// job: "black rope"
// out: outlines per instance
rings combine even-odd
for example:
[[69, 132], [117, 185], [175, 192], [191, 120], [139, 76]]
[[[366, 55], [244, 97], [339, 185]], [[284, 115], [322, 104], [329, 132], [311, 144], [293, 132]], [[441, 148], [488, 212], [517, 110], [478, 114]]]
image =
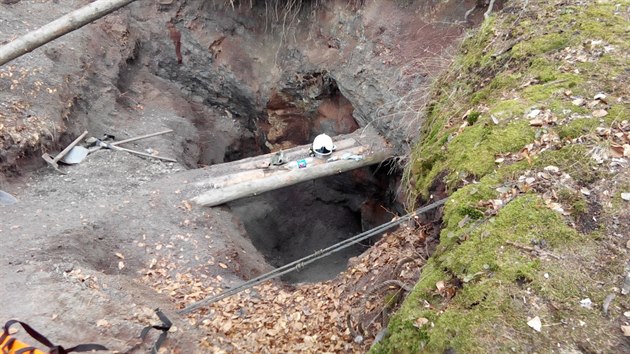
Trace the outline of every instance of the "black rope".
[[445, 198], [420, 208], [413, 212], [364, 232], [326, 248], [317, 251], [310, 255], [275, 269], [272, 271], [252, 279], [236, 287], [227, 290], [217, 295], [211, 296], [196, 302], [178, 311], [177, 314], [187, 314], [213, 303], [243, 291], [268, 280], [282, 276], [296, 270], [300, 270], [319, 259], [323, 258], [357, 243], [376, 235], [416, 216], [436, 208], [446, 203], [449, 198]]
[[[0, 337], [0, 345], [8, 338], [7, 343], [0, 346], [0, 352], [5, 353], [6, 351], [11, 352], [11, 348], [16, 341], [15, 338], [10, 337], [9, 332], [10, 327], [16, 323], [22, 326], [27, 333], [34, 339], [47, 347], [50, 354], [66, 354], [71, 352], [94, 351], [107, 350], [109, 349], [99, 344], [83, 344], [70, 348], [66, 349], [58, 345], [54, 345], [51, 341], [41, 334], [25, 323], [17, 320], [10, 320], [5, 323], [3, 330], [3, 333]], [[21, 353], [27, 353], [34, 352], [35, 348], [33, 347], [27, 347], [16, 351], [16, 354]]]
[[165, 340], [172, 325], [172, 323], [162, 312], [158, 307], [155, 312], [158, 317], [162, 322], [160, 325], [146, 326], [141, 332], [140, 337], [143, 342], [151, 329], [155, 329], [161, 331], [161, 332], [158, 338], [151, 348], [150, 354], [157, 354], [161, 346]]

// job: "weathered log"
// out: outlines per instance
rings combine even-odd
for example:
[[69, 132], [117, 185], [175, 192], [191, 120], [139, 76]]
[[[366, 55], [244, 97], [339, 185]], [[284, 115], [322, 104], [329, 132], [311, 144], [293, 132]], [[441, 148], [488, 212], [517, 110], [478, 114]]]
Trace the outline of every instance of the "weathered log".
[[0, 48], [0, 66], [37, 48], [49, 42], [81, 27], [137, 0], [97, 0], [83, 7], [63, 16], [58, 19], [24, 35], [1, 47]]
[[[251, 162], [247, 164], [249, 169], [232, 173], [223, 174], [203, 181], [194, 183], [198, 187], [223, 188], [228, 186], [245, 182], [256, 179], [267, 177], [273, 174], [285, 174], [289, 168], [287, 164], [276, 166], [270, 166], [269, 162], [273, 154], [261, 155], [265, 159], [258, 159], [256, 163]], [[339, 158], [346, 154], [353, 155], [360, 155], [364, 153], [367, 148], [363, 146], [357, 146], [338, 151], [330, 155]], [[307, 156], [307, 149], [300, 155], [291, 154], [294, 162]], [[309, 166], [326, 163], [326, 159], [320, 159], [316, 158]], [[225, 168], [227, 164], [214, 165], [215, 169]], [[251, 167], [257, 165], [257, 167]]]
[[267, 174], [264, 169], [255, 169], [253, 170], [247, 170], [217, 177], [214, 177], [200, 182], [196, 182], [195, 185], [199, 187], [222, 188], [234, 184], [242, 183], [243, 181], [264, 178]]
[[[269, 153], [271, 154], [261, 155], [237, 161], [233, 162], [239, 165], [239, 169], [245, 169], [260, 168], [264, 164], [269, 162], [271, 158], [275, 153]], [[284, 150], [284, 154], [287, 160], [296, 160], [308, 156], [310, 145], [302, 145], [290, 149]], [[357, 143], [356, 139], [352, 138], [347, 138], [335, 142], [335, 144], [337, 151], [343, 150], [356, 145]]]
[[333, 162], [316, 164], [302, 169], [291, 170], [284, 173], [277, 173], [263, 178], [250, 180], [242, 183], [227, 186], [224, 188], [212, 189], [192, 199], [196, 204], [210, 207], [219, 205], [242, 198], [257, 195], [261, 193], [278, 189], [322, 177], [334, 175], [356, 169], [362, 167], [380, 163], [391, 157], [393, 153], [391, 149], [385, 148], [371, 154], [358, 161], [350, 160], [338, 160]]

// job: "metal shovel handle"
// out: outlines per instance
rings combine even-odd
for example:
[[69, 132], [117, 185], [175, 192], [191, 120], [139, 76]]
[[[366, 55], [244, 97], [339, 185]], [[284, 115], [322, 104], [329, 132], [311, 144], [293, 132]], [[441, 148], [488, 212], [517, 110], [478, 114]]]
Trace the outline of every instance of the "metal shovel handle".
[[[123, 140], [110, 143], [109, 144], [109, 145], [114, 146], [147, 138], [173, 132], [173, 130], [171, 129], [170, 129], [158, 132], [139, 136], [130, 138]], [[97, 146], [89, 149], [90, 153], [94, 152], [100, 149], [102, 147]]]

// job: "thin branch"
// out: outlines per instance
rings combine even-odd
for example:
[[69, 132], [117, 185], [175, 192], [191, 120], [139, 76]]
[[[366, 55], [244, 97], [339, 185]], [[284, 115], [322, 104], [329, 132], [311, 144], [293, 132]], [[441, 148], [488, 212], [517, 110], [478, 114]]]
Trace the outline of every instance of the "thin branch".
[[58, 19], [24, 35], [1, 47], [0, 48], [0, 66], [33, 50], [45, 44], [66, 34], [82, 27], [114, 11], [127, 5], [136, 0], [97, 0], [83, 7], [63, 16]]
[[495, 1], [496, 0], [490, 0], [487, 11], [484, 14], [484, 19], [488, 19], [493, 9], [493, 8]]

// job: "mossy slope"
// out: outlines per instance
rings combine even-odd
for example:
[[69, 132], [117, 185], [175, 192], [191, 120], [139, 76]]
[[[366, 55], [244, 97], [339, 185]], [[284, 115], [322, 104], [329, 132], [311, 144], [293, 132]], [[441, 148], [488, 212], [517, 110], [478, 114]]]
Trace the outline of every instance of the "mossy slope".
[[[389, 324], [389, 336], [372, 348], [373, 353], [455, 352], [459, 353], [512, 352], [549, 352], [578, 350], [609, 351], [626, 350], [628, 345], [619, 331], [622, 310], [630, 308], [627, 297], [622, 298], [616, 312], [606, 317], [601, 313], [578, 305], [585, 297], [600, 305], [606, 296], [618, 290], [619, 279], [624, 273], [624, 261], [617, 255], [604, 254], [605, 245], [602, 236], [608, 230], [604, 216], [587, 215], [597, 221], [586, 230], [578, 225], [582, 215], [600, 204], [602, 198], [586, 197], [575, 190], [594, 188], [604, 178], [616, 179], [605, 166], [590, 157], [593, 147], [605, 148], [609, 142], [596, 139], [597, 131], [629, 119], [630, 105], [627, 84], [630, 74], [630, 0], [592, 2], [530, 0], [526, 6], [518, 1], [509, 3], [511, 11], [495, 14], [463, 42], [460, 53], [449, 71], [437, 81], [420, 141], [413, 151], [406, 173], [413, 200], [428, 198], [436, 185], [445, 186], [450, 198], [444, 210], [440, 244], [424, 269], [419, 282]], [[547, 166], [557, 167], [565, 177], [552, 178], [545, 186], [530, 187], [523, 180], [525, 176], [545, 176]], [[542, 319], [543, 329], [536, 333], [526, 322], [537, 316]], [[612, 203], [601, 212], [607, 216], [621, 215]], [[597, 93], [606, 93], [605, 103], [592, 100]], [[570, 176], [570, 186], [558, 180]]]

